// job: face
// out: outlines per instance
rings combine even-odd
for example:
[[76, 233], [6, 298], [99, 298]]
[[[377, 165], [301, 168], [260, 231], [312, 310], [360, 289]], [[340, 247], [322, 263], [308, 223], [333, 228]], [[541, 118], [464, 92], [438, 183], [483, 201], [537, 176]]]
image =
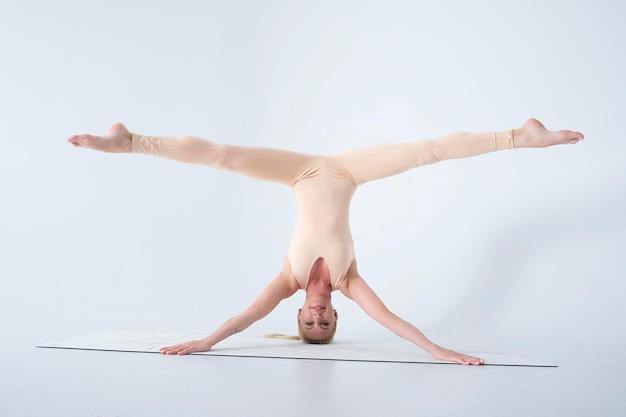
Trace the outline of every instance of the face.
[[307, 302], [298, 313], [298, 318], [303, 332], [306, 337], [311, 339], [318, 340], [325, 339], [331, 335], [335, 325], [335, 323], [338, 318], [337, 312], [333, 308], [329, 301], [325, 302]]

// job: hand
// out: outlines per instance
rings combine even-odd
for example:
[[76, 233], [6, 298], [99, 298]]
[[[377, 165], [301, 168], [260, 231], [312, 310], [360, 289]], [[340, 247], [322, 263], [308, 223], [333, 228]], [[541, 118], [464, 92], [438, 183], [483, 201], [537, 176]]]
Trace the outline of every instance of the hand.
[[172, 346], [160, 348], [160, 352], [163, 354], [170, 355], [183, 355], [195, 352], [201, 352], [210, 351], [212, 346], [206, 339], [195, 340], [180, 344]]
[[484, 365], [484, 360], [480, 358], [462, 354], [441, 347], [437, 347], [437, 348], [432, 354], [434, 359], [453, 362], [457, 362], [464, 365]]

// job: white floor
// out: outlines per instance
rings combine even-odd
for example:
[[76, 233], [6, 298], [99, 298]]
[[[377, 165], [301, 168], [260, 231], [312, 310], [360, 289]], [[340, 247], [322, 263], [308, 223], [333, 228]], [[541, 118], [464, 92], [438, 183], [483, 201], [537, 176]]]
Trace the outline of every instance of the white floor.
[[31, 342], [34, 336], [28, 335], [9, 348], [3, 347], [0, 368], [4, 370], [0, 378], [0, 417], [61, 416], [65, 417], [184, 416], [337, 416], [356, 415], [391, 416], [622, 416], [626, 413], [624, 377], [626, 366], [613, 352], [613, 357], [600, 349], [600, 356], [585, 348], [575, 346], [559, 356], [559, 368], [492, 367], [465, 367], [453, 365], [374, 363], [304, 360], [215, 357], [201, 356], [173, 357], [149, 354], [50, 349], [36, 349]]

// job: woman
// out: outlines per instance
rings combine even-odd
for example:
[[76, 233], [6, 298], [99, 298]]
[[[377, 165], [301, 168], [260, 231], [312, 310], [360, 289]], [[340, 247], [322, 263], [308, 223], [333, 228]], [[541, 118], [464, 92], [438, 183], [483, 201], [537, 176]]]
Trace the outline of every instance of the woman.
[[122, 152], [154, 155], [187, 163], [203, 164], [216, 168], [229, 170], [255, 178], [282, 183], [291, 187], [298, 202], [298, 221], [281, 271], [246, 310], [222, 324], [214, 333], [202, 339], [162, 348], [161, 353], [179, 355], [208, 350], [224, 339], [245, 329], [271, 312], [282, 300], [291, 296], [298, 290], [306, 291], [305, 303], [296, 316], [302, 341], [313, 343], [329, 343], [334, 336], [338, 317], [331, 303], [331, 293], [336, 290], [353, 300], [372, 318], [401, 337], [427, 351], [436, 359], [470, 365], [484, 364], [483, 359], [458, 353], [436, 345], [415, 327], [391, 313], [358, 273], [349, 226], [349, 205], [356, 188], [363, 183], [401, 173], [409, 169], [447, 159], [462, 158], [499, 150], [527, 147], [544, 147], [559, 144], [573, 144], [583, 139], [582, 133], [570, 131], [548, 131], [538, 120], [530, 119], [520, 128], [505, 132], [483, 133], [456, 133], [434, 140], [375, 146], [329, 156], [315, 156], [273, 149], [223, 145], [192, 137], [154, 137], [132, 134], [121, 124], [114, 124], [103, 136], [73, 135], [67, 141], [76, 146], [107, 152]]

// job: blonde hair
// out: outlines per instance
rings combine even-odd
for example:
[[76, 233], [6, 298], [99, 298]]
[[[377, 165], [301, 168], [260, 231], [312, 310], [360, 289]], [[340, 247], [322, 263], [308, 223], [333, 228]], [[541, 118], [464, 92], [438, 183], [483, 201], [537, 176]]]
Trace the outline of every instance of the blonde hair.
[[291, 335], [287, 335], [279, 333], [273, 333], [269, 334], [265, 334], [260, 337], [277, 339], [290, 340], [301, 340], [301, 336]]

